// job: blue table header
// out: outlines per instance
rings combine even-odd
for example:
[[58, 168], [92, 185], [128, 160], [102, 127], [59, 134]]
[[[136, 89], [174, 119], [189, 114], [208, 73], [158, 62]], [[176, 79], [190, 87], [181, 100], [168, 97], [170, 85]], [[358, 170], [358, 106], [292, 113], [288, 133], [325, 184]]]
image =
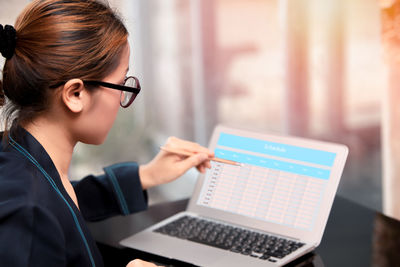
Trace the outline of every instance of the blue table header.
[[240, 153], [234, 151], [230, 151], [221, 149], [215, 149], [215, 156], [219, 158], [236, 161], [237, 162], [253, 165], [286, 172], [293, 173], [301, 175], [308, 176], [321, 179], [328, 180], [330, 176], [330, 170], [313, 167], [304, 165], [287, 162], [278, 160], [265, 158], [257, 156]]
[[287, 159], [297, 160], [299, 161], [327, 166], [333, 166], [336, 155], [335, 153], [324, 151], [289, 145], [271, 142], [266, 141], [252, 138], [244, 137], [234, 135], [225, 133], [221, 133], [218, 141], [216, 146], [223, 146], [231, 148], [239, 149], [251, 152], [261, 153], [267, 155], [275, 156]]

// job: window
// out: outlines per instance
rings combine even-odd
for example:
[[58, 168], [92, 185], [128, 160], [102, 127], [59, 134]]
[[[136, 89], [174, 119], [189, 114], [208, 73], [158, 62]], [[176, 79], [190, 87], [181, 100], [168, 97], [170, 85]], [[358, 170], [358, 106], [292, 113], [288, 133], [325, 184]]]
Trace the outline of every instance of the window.
[[[143, 90], [131, 108], [121, 110], [113, 129], [104, 145], [97, 147], [77, 145], [70, 174], [75, 180], [91, 172], [99, 173], [104, 165], [120, 161], [135, 160], [144, 164], [158, 152], [158, 148], [171, 135], [195, 141], [207, 146], [208, 139], [215, 124], [219, 123], [258, 130], [297, 135], [347, 144], [350, 148], [349, 158], [340, 185], [339, 194], [377, 209], [381, 209], [381, 179], [382, 175], [381, 158], [381, 98], [387, 87], [381, 44], [380, 3], [375, 0], [306, 0], [302, 1], [292, 0], [113, 0], [112, 4], [122, 13], [130, 32], [132, 73], [140, 78]], [[191, 193], [197, 172], [191, 171], [182, 179], [150, 191], [151, 202], [188, 197]], [[25, 4], [24, 0], [16, 5], [17, 14]], [[127, 147], [125, 143], [127, 137], [133, 146]]]

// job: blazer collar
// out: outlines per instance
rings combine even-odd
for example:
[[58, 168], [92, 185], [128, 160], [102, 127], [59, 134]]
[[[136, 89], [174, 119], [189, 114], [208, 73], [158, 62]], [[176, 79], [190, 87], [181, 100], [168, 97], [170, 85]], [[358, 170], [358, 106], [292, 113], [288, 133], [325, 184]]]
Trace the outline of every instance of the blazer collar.
[[[14, 141], [18, 145], [22, 147], [24, 152], [25, 156], [31, 156], [47, 173], [62, 191], [64, 191], [61, 179], [57, 170], [51, 158], [42, 145], [26, 130], [20, 126], [16, 126], [9, 134], [7, 142], [8, 143], [7, 147], [4, 147], [4, 150], [8, 150], [13, 149], [10, 144]], [[4, 141], [3, 144], [5, 146]]]

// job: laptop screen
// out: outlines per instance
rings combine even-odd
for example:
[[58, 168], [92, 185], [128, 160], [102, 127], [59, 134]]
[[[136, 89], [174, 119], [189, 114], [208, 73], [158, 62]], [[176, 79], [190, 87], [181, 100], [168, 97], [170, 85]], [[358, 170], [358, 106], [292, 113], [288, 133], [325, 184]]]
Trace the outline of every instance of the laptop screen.
[[242, 163], [238, 165], [234, 165], [212, 161], [212, 168], [208, 170], [197, 201], [198, 205], [248, 217], [297, 229], [312, 231], [317, 219], [335, 160], [336, 153], [288, 144], [272, 142], [221, 132], [214, 150], [216, 157]]

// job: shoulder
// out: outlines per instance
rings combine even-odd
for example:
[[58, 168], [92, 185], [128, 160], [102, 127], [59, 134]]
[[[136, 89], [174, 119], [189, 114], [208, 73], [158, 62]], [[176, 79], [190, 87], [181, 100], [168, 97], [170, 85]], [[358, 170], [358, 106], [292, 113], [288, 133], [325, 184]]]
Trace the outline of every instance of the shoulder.
[[45, 206], [40, 200], [40, 195], [43, 191], [40, 179], [35, 179], [35, 170], [23, 160], [17, 160], [10, 157], [8, 159], [4, 159], [0, 153], [0, 221], [12, 215], [25, 216], [33, 218], [32, 216], [38, 213], [45, 213]]
[[[58, 228], [60, 223], [54, 208], [52, 206], [53, 201], [49, 201], [50, 195], [47, 191], [52, 192], [47, 189], [48, 185], [37, 174], [36, 169], [31, 167], [31, 165], [24, 160], [10, 154], [6, 160], [0, 151], [0, 217], [1, 225], [0, 229], [1, 235], [4, 235], [4, 230], [8, 231], [6, 225], [11, 225], [13, 229], [18, 229], [18, 231], [31, 230], [36, 227], [47, 227], [52, 224], [54, 228]], [[1, 238], [0, 240], [6, 240]]]
[[24, 172], [29, 173], [31, 170], [32, 165], [26, 157], [24, 157], [19, 153], [13, 149], [12, 148], [9, 144], [5, 144], [1, 139], [0, 141], [0, 177], [10, 176], [9, 175], [9, 174], [22, 173]]
[[65, 266], [65, 249], [66, 239], [62, 227], [55, 216], [43, 207], [35, 204], [22, 205], [22, 202], [14, 200], [8, 203], [8, 210], [4, 209], [4, 205], [0, 204], [0, 218], [1, 222], [0, 233], [0, 240], [6, 241], [0, 243], [0, 261], [7, 266]]
[[40, 212], [45, 210], [47, 204], [45, 203], [55, 194], [49, 189], [50, 185], [46, 180], [42, 178], [41, 174], [35, 166], [25, 158], [16, 153], [11, 150], [5, 151], [0, 151], [0, 220], [10, 212], [18, 212], [26, 214], [30, 212]]
[[0, 200], [8, 199], [19, 195], [29, 193], [29, 189], [33, 181], [32, 177], [34, 177], [37, 172], [33, 167], [32, 164], [18, 154], [11, 151], [0, 151]]

